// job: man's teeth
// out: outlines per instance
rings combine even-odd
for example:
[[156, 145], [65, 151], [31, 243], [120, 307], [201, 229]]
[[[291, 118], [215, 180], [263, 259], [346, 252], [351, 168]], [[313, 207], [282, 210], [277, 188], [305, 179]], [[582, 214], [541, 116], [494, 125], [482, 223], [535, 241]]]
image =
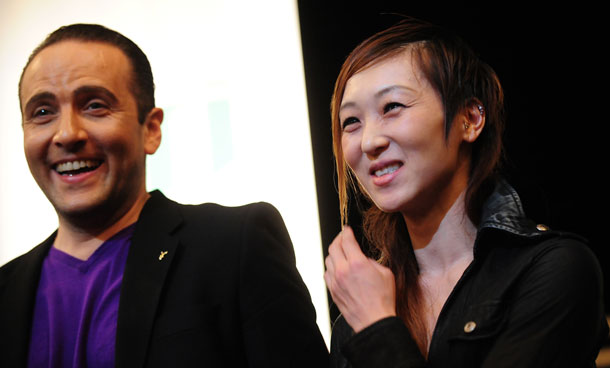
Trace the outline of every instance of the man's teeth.
[[56, 170], [59, 174], [66, 172], [74, 171], [84, 169], [97, 167], [100, 163], [98, 161], [86, 160], [82, 160], [80, 161], [74, 161], [62, 163], [57, 165]]
[[375, 176], [379, 177], [393, 172], [397, 170], [400, 166], [399, 164], [394, 164], [396, 165], [391, 165], [379, 170], [375, 171], [374, 174]]

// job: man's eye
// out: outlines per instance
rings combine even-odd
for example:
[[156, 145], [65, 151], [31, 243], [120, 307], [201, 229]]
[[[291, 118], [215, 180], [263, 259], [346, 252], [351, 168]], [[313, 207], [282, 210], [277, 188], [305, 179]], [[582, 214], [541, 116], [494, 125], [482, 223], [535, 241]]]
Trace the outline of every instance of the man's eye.
[[99, 117], [107, 115], [109, 112], [109, 105], [102, 101], [96, 100], [95, 101], [91, 101], [87, 103], [84, 107], [84, 112], [91, 115], [92, 116], [97, 116]]
[[90, 102], [86, 107], [86, 109], [90, 110], [103, 109], [107, 107], [106, 105], [100, 102]]
[[42, 116], [44, 116], [52, 114], [52, 112], [47, 108], [42, 107], [35, 110], [34, 111], [32, 115], [35, 117]]
[[404, 107], [405, 105], [395, 102], [391, 102], [387, 104], [385, 104], [383, 110], [384, 114], [390, 112], [390, 111], [400, 107]]
[[48, 106], [40, 106], [33, 109], [31, 111], [28, 115], [28, 119], [25, 120], [28, 122], [38, 124], [44, 124], [54, 119], [56, 112], [53, 108], [47, 105]]

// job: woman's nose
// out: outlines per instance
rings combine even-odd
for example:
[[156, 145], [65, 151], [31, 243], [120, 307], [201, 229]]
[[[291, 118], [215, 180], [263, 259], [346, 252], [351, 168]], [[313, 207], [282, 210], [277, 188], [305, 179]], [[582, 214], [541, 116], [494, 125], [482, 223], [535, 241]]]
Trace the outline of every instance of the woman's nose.
[[378, 157], [381, 153], [387, 149], [389, 145], [389, 141], [388, 136], [384, 135], [383, 128], [381, 124], [377, 122], [373, 122], [368, 124], [364, 124], [364, 128], [362, 136], [361, 146], [361, 150], [370, 157]]

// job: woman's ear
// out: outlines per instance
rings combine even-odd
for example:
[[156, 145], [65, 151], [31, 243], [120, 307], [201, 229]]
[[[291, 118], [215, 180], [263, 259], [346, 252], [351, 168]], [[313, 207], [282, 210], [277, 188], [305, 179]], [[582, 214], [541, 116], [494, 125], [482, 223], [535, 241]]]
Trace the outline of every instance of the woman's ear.
[[481, 133], [485, 125], [486, 116], [483, 104], [477, 99], [472, 99], [465, 107], [462, 114], [463, 124], [462, 128], [463, 130], [463, 139], [469, 143], [473, 143]]

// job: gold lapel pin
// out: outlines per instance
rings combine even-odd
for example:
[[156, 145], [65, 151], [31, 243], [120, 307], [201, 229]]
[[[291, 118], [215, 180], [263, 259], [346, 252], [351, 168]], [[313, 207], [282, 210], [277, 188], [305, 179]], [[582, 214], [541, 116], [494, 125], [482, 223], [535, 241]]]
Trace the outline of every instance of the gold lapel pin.
[[158, 256], [159, 261], [163, 260], [163, 259], [168, 252], [169, 251], [161, 251], [159, 257]]

